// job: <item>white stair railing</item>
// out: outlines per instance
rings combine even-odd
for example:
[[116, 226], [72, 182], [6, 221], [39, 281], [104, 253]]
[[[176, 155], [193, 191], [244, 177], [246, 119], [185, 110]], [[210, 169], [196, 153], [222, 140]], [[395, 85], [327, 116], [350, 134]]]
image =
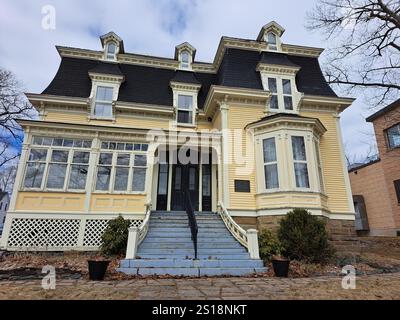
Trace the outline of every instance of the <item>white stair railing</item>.
[[146, 208], [146, 212], [145, 217], [142, 223], [139, 227], [133, 227], [129, 228], [129, 232], [128, 239], [126, 254], [126, 259], [135, 259], [137, 255], [137, 251], [139, 244], [143, 241], [147, 234], [149, 228], [149, 224], [151, 211], [151, 207], [152, 207], [151, 203], [145, 204]]
[[231, 233], [241, 244], [247, 248], [250, 255], [251, 259], [260, 259], [259, 255], [258, 238], [258, 231], [254, 229], [248, 229], [247, 231], [237, 224], [231, 216], [228, 211], [225, 207], [222, 202], [219, 202], [218, 209], [218, 213], [222, 219], [227, 228]]

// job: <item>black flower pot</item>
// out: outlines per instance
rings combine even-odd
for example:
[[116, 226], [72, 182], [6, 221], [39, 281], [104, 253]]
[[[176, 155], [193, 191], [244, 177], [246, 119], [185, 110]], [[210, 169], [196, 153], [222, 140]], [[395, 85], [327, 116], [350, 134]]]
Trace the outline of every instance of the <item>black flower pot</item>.
[[280, 277], [288, 277], [289, 268], [290, 260], [272, 260], [272, 263], [275, 276]]
[[96, 261], [88, 260], [89, 278], [91, 280], [103, 280], [107, 269], [110, 262], [110, 261], [103, 260], [105, 261]]

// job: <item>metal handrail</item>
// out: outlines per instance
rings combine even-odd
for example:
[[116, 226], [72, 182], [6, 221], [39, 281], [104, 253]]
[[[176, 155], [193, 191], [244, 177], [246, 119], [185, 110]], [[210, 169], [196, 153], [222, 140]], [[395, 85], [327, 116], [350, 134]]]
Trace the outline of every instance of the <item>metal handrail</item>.
[[193, 242], [194, 246], [195, 255], [195, 259], [197, 259], [197, 243], [198, 227], [193, 207], [190, 197], [189, 191], [185, 189], [185, 206], [186, 212], [188, 216], [189, 225], [191, 232], [191, 238]]

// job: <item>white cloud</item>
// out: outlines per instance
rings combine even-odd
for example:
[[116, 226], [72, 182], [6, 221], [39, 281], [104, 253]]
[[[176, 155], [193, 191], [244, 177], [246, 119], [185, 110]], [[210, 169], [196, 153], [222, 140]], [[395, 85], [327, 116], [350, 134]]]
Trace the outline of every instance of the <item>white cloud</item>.
[[[197, 48], [197, 59], [203, 61], [212, 61], [222, 35], [255, 39], [261, 27], [270, 20], [275, 20], [287, 29], [282, 41], [289, 43], [322, 47], [327, 47], [319, 34], [311, 34], [304, 28], [306, 11], [312, 8], [314, 0], [295, 1], [291, 0], [257, 0], [251, 1], [233, 0], [225, 1], [203, 0], [170, 0], [102, 1], [88, 0], [84, 1], [72, 0], [67, 1], [47, 0], [2, 0], [0, 15], [0, 65], [14, 72], [29, 92], [41, 92], [50, 82], [57, 71], [60, 60], [54, 45], [62, 45], [95, 49], [101, 48], [98, 36], [112, 30], [123, 38], [126, 51], [144, 54], [173, 57], [175, 45], [187, 41]], [[371, 130], [361, 116], [361, 106], [358, 102], [342, 115], [342, 131], [345, 142], [358, 152], [363, 152], [365, 145], [360, 143], [363, 137], [358, 131]], [[45, 31], [41, 27], [41, 7], [50, 4], [56, 8], [56, 30]]]

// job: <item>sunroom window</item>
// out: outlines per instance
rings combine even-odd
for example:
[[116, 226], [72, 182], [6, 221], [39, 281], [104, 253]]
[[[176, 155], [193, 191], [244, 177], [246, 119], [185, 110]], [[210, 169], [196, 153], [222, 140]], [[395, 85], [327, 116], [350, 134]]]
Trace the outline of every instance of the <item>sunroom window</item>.
[[188, 124], [192, 124], [193, 122], [193, 96], [189, 95], [180, 95], [179, 93], [178, 97], [177, 116], [177, 122], [179, 123]]
[[275, 138], [269, 138], [263, 140], [263, 153], [264, 165], [265, 187], [267, 189], [274, 189], [279, 188], [278, 168], [277, 157], [276, 149]]
[[113, 91], [113, 87], [99, 86], [98, 85], [96, 92], [95, 102], [94, 107], [94, 115], [95, 117], [106, 118], [112, 118], [113, 113], [112, 111]]
[[309, 181], [307, 163], [307, 159], [305, 145], [304, 136], [291, 136], [292, 144], [293, 159], [296, 187], [299, 188], [310, 188]]

